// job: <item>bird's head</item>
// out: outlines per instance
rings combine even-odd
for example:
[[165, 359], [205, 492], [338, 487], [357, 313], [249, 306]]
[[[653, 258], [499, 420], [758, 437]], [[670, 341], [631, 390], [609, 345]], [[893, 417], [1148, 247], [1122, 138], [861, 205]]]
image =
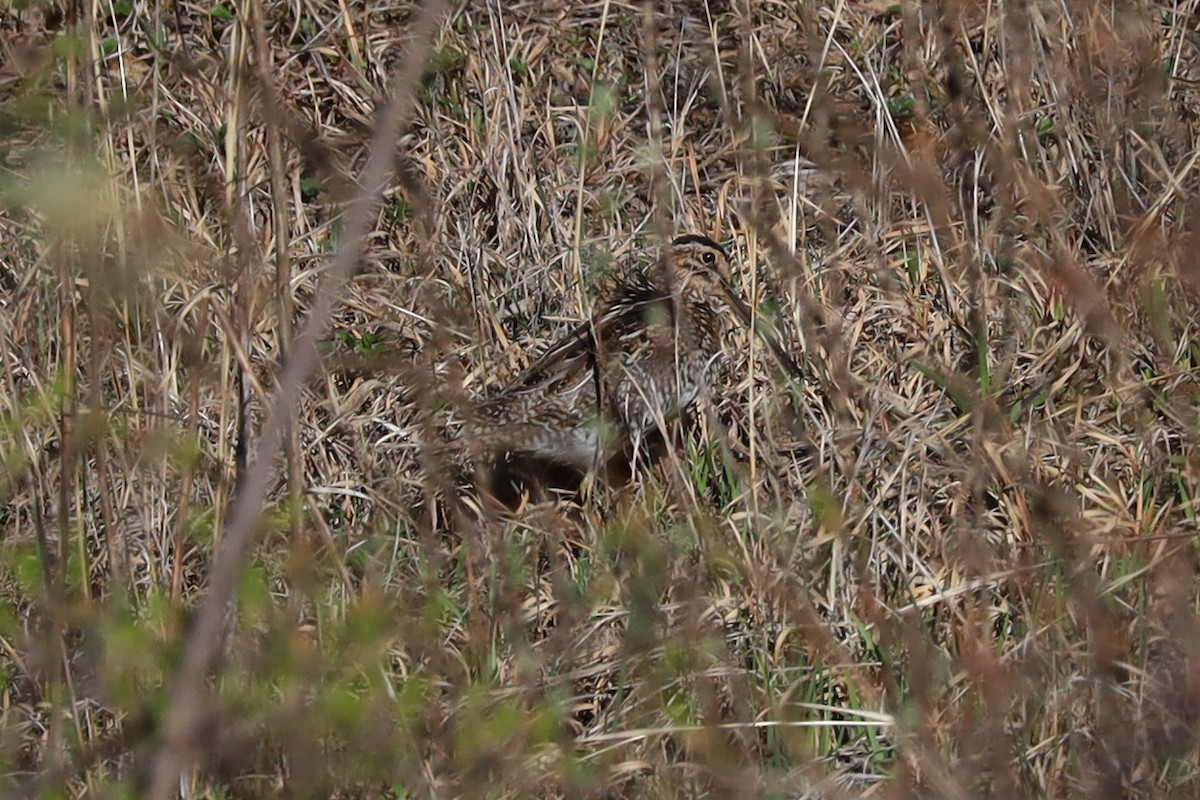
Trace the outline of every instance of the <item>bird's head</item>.
[[692, 234], [677, 237], [672, 242], [669, 254], [669, 262], [673, 272], [673, 278], [678, 289], [695, 287], [698, 283], [704, 290], [717, 290], [721, 293], [728, 292], [730, 287], [730, 261], [727, 253], [719, 244], [705, 236]]
[[731, 308], [745, 325], [750, 323], [749, 310], [733, 288], [730, 276], [730, 260], [727, 252], [715, 241], [703, 235], [690, 234], [677, 237], [672, 242], [669, 259], [673, 274], [674, 290], [678, 292], [693, 292], [697, 290], [719, 306]]
[[720, 306], [731, 310], [743, 324], [766, 343], [785, 370], [798, 380], [803, 380], [803, 372], [783, 347], [779, 333], [773, 326], [754, 326], [750, 308], [741, 298], [731, 283], [729, 254], [717, 243], [704, 235], [689, 234], [674, 238], [668, 256], [675, 292], [689, 292], [698, 289]]

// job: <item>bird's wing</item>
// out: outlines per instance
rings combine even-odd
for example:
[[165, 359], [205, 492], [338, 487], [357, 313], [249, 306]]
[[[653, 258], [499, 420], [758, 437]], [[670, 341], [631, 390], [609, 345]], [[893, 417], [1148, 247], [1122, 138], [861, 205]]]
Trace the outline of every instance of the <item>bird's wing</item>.
[[591, 369], [595, 354], [595, 346], [591, 321], [585, 321], [577, 325], [567, 334], [547, 350], [518, 376], [504, 391], [529, 389], [541, 384], [559, 379], [573, 372]]
[[598, 353], [597, 340], [605, 351], [610, 353], [625, 349], [622, 343], [646, 326], [647, 309], [661, 298], [649, 280], [640, 276], [628, 282], [620, 284], [601, 298], [597, 305], [597, 313], [593, 319], [580, 323], [546, 351], [501, 392], [499, 396], [559, 383], [583, 372], [594, 373]]

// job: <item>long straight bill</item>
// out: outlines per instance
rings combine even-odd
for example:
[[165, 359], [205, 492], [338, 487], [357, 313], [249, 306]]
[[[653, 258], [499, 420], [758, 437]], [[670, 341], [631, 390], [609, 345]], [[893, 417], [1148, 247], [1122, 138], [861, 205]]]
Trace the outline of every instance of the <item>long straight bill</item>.
[[780, 334], [774, 326], [761, 317], [757, 319], [758, 324], [752, 326], [752, 317], [750, 308], [737, 294], [727, 282], [722, 279], [721, 284], [728, 300], [743, 324], [755, 334], [766, 345], [783, 369], [799, 382], [803, 383], [805, 378], [803, 369], [795, 362], [783, 347]]

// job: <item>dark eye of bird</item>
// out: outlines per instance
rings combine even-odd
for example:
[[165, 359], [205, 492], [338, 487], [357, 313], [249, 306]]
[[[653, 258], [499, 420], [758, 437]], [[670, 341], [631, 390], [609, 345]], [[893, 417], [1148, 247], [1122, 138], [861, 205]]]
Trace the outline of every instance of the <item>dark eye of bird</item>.
[[711, 252], [705, 252], [702, 256], [702, 262], [707, 266], [712, 266], [715, 264], [716, 260], [715, 254]]

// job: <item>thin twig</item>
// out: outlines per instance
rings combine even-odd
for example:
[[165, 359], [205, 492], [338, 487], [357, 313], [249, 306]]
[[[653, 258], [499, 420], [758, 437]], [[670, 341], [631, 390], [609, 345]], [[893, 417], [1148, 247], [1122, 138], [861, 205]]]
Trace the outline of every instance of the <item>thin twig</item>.
[[194, 757], [195, 737], [209, 701], [206, 678], [217, 662], [223, 640], [225, 614], [239, 581], [245, 557], [255, 533], [281, 442], [281, 431], [308, 375], [317, 363], [316, 342], [326, 326], [341, 291], [360, 255], [370, 228], [375, 219], [379, 197], [392, 172], [393, 149], [412, 106], [413, 95], [444, 8], [444, 1], [431, 0], [422, 10], [413, 28], [414, 51], [409, 53], [400, 66], [391, 98], [380, 117], [360, 190], [346, 216], [346, 238], [319, 289], [311, 311], [296, 337], [270, 405], [270, 412], [255, 448], [256, 457], [233, 505], [228, 527], [211, 575], [209, 593], [187, 640], [164, 724], [162, 741], [154, 760], [149, 798], [168, 798], [172, 793], [182, 771]]

